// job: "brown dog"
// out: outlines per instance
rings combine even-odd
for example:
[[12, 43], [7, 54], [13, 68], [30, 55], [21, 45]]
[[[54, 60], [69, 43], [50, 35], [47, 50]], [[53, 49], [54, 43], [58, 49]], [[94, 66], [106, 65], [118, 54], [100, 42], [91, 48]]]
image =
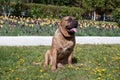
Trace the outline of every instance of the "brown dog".
[[54, 71], [55, 71], [57, 67], [63, 67], [63, 63], [64, 64], [68, 63], [71, 68], [72, 66], [72, 55], [73, 49], [75, 45], [75, 34], [77, 31], [78, 22], [75, 17], [69, 16], [67, 16], [63, 18], [62, 19], [59, 26], [54, 35], [52, 40], [52, 44], [50, 50], [47, 51], [45, 55], [45, 59], [44, 66], [46, 70], [48, 66], [48, 64], [51, 64], [52, 65], [51, 70]]

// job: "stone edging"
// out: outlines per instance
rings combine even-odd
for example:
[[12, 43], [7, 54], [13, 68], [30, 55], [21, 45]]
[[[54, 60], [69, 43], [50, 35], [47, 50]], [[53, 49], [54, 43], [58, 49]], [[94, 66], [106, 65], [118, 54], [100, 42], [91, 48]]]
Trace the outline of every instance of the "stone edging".
[[[1, 36], [0, 39], [0, 46], [32, 46], [47, 45], [51, 45], [52, 37], [53, 36]], [[78, 37], [77, 35], [76, 39], [76, 43], [79, 44], [120, 44], [120, 37], [106, 37], [92, 36], [84, 36]]]

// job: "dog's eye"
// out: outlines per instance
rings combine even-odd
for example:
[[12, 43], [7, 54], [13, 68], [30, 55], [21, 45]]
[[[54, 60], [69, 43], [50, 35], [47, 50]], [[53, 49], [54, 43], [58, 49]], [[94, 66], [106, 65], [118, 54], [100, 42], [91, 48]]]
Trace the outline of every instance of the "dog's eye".
[[71, 29], [71, 27], [70, 26], [66, 26], [66, 29]]

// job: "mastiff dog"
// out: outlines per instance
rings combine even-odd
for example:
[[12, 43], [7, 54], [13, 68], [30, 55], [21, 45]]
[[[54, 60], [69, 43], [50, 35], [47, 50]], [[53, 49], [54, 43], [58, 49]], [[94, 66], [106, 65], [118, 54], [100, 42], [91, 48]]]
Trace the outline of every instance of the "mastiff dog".
[[53, 72], [56, 71], [57, 68], [63, 68], [64, 66], [62, 65], [67, 64], [71, 67], [72, 67], [72, 59], [73, 51], [75, 44], [75, 34], [77, 31], [78, 22], [75, 17], [69, 16], [67, 16], [62, 18], [60, 23], [52, 39], [52, 43], [50, 49], [45, 53], [44, 68], [47, 69], [49, 64], [51, 65], [51, 69]]

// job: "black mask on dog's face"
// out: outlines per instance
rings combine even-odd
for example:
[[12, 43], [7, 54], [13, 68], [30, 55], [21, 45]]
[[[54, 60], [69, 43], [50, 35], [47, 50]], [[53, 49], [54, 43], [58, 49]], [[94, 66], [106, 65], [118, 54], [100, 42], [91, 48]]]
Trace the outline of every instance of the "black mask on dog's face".
[[72, 35], [76, 33], [77, 31], [78, 21], [76, 20], [71, 20], [73, 19], [67, 21], [70, 23], [70, 24], [66, 26], [66, 29], [68, 33]]
[[62, 33], [65, 37], [70, 37], [74, 36], [74, 35], [77, 31], [78, 22], [75, 17], [69, 16], [65, 16], [67, 17], [62, 18], [59, 28]]

